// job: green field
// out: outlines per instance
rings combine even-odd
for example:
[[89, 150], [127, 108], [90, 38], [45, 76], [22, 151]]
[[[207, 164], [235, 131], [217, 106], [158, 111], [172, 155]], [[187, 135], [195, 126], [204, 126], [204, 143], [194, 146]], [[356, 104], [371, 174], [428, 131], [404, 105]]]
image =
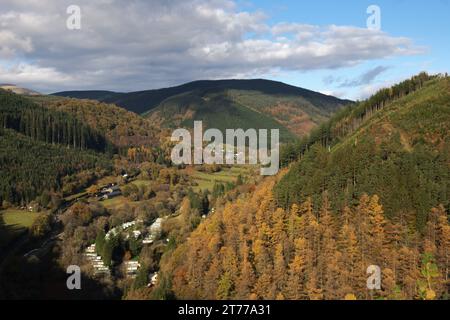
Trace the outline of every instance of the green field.
[[147, 186], [151, 185], [152, 181], [150, 180], [145, 180], [140, 179], [132, 181], [131, 181], [128, 183], [136, 185], [138, 187], [143, 186]]
[[130, 201], [123, 196], [118, 196], [111, 199], [108, 199], [101, 202], [104, 207], [108, 209], [116, 209], [126, 203]]
[[5, 246], [29, 228], [30, 228], [39, 213], [23, 211], [23, 210], [12, 209], [8, 209], [0, 212], [0, 247]]
[[215, 182], [220, 182], [224, 183], [231, 182], [236, 182], [238, 176], [240, 175], [244, 178], [251, 174], [252, 166], [236, 166], [229, 168], [223, 168], [221, 171], [213, 173], [208, 173], [196, 171], [192, 176], [194, 180], [198, 185], [193, 188], [194, 192], [198, 192], [201, 190], [207, 190], [212, 191], [214, 186]]

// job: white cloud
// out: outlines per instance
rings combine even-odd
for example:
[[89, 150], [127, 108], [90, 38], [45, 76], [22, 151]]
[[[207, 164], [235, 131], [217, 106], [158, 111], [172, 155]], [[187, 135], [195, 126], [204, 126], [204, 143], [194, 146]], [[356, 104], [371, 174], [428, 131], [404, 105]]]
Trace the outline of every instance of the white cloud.
[[24, 63], [20, 63], [7, 67], [0, 67], [0, 72], [2, 83], [26, 83], [30, 84], [34, 86], [39, 86], [39, 83], [44, 82], [50, 84], [57, 85], [61, 82], [66, 82], [76, 80], [67, 75], [62, 74], [52, 68], [45, 68], [32, 65]]
[[17, 35], [11, 31], [7, 30], [0, 30], [0, 58], [6, 59], [15, 57], [20, 52], [28, 53], [32, 52], [33, 48], [30, 37], [21, 37]]
[[[74, 1], [64, 0], [2, 0], [2, 13], [0, 17], [0, 64], [10, 64], [18, 60], [22, 61], [22, 67], [9, 68], [9, 72], [0, 74], [0, 81], [16, 82], [22, 85], [37, 84], [36, 89], [47, 91], [66, 89], [80, 89], [101, 88], [117, 90], [134, 90], [160, 87], [197, 79], [238, 77], [251, 77], [284, 70], [295, 71], [305, 71], [321, 69], [333, 69], [357, 65], [365, 61], [403, 55], [413, 55], [421, 52], [421, 48], [416, 48], [410, 39], [391, 36], [383, 32], [348, 26], [318, 26], [302, 24], [280, 23], [272, 26], [268, 24], [266, 14], [261, 12], [239, 12], [234, 2], [226, 0], [132, 0], [103, 0], [99, 1], [77, 0], [82, 16], [82, 29], [73, 31], [66, 29], [66, 8]], [[39, 82], [39, 73], [23, 72], [25, 61], [27, 67], [43, 71]]]

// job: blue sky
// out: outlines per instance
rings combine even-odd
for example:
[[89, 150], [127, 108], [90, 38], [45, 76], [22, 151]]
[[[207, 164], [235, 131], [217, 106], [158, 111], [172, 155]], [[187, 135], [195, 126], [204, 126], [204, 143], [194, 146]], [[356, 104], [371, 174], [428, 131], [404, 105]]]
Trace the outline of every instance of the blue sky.
[[367, 96], [363, 86], [343, 88], [323, 82], [329, 76], [345, 79], [356, 78], [365, 72], [380, 65], [390, 67], [386, 71], [379, 75], [367, 89], [369, 92], [381, 86], [397, 82], [421, 71], [427, 71], [431, 73], [450, 72], [450, 0], [432, 0], [428, 1], [414, 0], [380, 0], [376, 1], [358, 0], [346, 0], [342, 1], [330, 0], [303, 1], [289, 0], [281, 0], [277, 1], [261, 0], [252, 2], [243, 0], [238, 2], [239, 7], [245, 10], [261, 10], [268, 14], [271, 25], [281, 21], [285, 22], [302, 23], [321, 25], [345, 25], [365, 28], [368, 15], [366, 11], [367, 7], [374, 4], [381, 8], [381, 29], [390, 35], [410, 38], [418, 45], [424, 47], [425, 52], [419, 55], [407, 57], [401, 57], [368, 61], [354, 67], [337, 70], [320, 70], [308, 72], [290, 72], [270, 78], [324, 92], [329, 92], [353, 99], [359, 99]]
[[[2, 0], [0, 11], [0, 83], [13, 83], [46, 93], [67, 90], [88, 90], [101, 89], [119, 91], [133, 91], [166, 87], [201, 79], [246, 78], [267, 78], [349, 99], [363, 99], [383, 86], [387, 86], [423, 71], [434, 73], [449, 71], [450, 0], [383, 0], [377, 1], [355, 0], [316, 0], [312, 1], [294, 0], [136, 0], [132, 1], [116, 0], [93, 1], [89, 0]], [[381, 9], [381, 31], [367, 29], [367, 7], [375, 4]], [[75, 3], [80, 9], [80, 27], [69, 30], [67, 8]]]

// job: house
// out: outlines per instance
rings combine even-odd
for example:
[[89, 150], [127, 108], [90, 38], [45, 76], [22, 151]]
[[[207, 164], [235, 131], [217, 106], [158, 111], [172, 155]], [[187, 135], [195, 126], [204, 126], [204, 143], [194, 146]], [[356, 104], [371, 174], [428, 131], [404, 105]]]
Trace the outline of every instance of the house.
[[124, 262], [125, 266], [126, 274], [129, 276], [135, 276], [135, 275], [140, 267], [141, 266], [139, 262], [137, 261], [129, 260], [131, 261], [126, 261]]
[[121, 193], [120, 188], [119, 190], [110, 192], [105, 194], [100, 198], [103, 200], [105, 200], [113, 198], [117, 196], [119, 196], [123, 193]]
[[118, 191], [120, 192], [121, 190], [119, 186], [115, 185], [116, 186], [112, 186], [108, 188], [105, 188], [104, 191], [105, 194], [110, 194], [114, 192], [118, 192]]
[[95, 244], [91, 245], [85, 249], [85, 251], [84, 255], [86, 258], [91, 264], [94, 270], [94, 274], [97, 275], [101, 274], [105, 274], [109, 275], [110, 274], [110, 270], [104, 263], [99, 255], [97, 255], [96, 250]]
[[152, 244], [155, 240], [155, 239], [161, 235], [161, 230], [162, 222], [165, 220], [162, 218], [157, 218], [153, 224], [148, 228], [149, 232], [149, 234], [143, 239], [142, 243], [145, 244]]
[[158, 280], [158, 272], [154, 272], [156, 273], [150, 274], [150, 281], [147, 286], [147, 287], [151, 287], [155, 285], [156, 285], [156, 284]]

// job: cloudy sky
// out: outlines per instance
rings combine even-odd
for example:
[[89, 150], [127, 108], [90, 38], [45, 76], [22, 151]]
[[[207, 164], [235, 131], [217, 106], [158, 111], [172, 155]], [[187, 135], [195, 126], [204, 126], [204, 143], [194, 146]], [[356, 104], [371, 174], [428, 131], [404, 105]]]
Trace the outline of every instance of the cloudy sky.
[[[434, 72], [450, 71], [449, 58], [450, 2], [446, 0], [412, 1], [400, 0], [348, 0], [344, 1], [326, 0], [305, 1], [297, 0], [243, 0], [0, 0], [0, 83], [12, 83], [47, 93], [65, 90], [103, 89], [119, 91], [132, 91], [165, 87], [201, 79], [242, 78], [268, 78], [342, 97], [357, 99], [365, 97], [379, 88], [401, 80], [423, 70]], [[381, 10], [381, 30], [367, 29], [367, 7], [375, 3]], [[69, 15], [66, 8], [76, 4], [81, 10], [81, 29], [70, 30], [67, 26]]]

